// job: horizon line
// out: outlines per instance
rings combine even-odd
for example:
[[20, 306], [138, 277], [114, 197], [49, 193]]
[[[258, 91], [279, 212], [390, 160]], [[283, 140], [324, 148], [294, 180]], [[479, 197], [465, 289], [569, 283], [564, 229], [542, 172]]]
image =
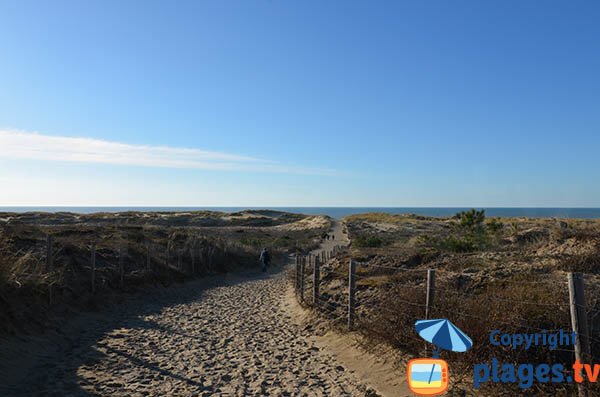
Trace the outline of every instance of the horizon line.
[[381, 208], [385, 209], [402, 208], [412, 208], [435, 209], [443, 208], [452, 209], [472, 208], [493, 209], [600, 209], [600, 205], [596, 207], [592, 206], [474, 206], [470, 205], [460, 206], [411, 206], [407, 205], [401, 206], [343, 206], [321, 205], [276, 205], [272, 206], [268, 205], [0, 205], [0, 208], [38, 208], [42, 207], [47, 208], [91, 208], [95, 207], [104, 208], [363, 208], [367, 209], [372, 208]]

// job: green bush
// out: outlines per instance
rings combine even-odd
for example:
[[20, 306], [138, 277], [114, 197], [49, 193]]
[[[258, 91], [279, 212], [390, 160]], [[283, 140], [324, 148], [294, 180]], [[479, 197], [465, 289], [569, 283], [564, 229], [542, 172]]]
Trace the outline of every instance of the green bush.
[[499, 233], [504, 228], [504, 224], [496, 218], [493, 218], [487, 222], [486, 227], [490, 234], [495, 235]]
[[261, 248], [265, 246], [266, 244], [266, 240], [254, 237], [243, 237], [240, 239], [240, 243], [244, 245], [249, 246], [256, 248]]
[[451, 236], [443, 239], [439, 242], [439, 249], [454, 252], [470, 252], [474, 251], [478, 248], [473, 241], [467, 238]]
[[485, 210], [480, 210], [472, 209], [468, 211], [462, 211], [455, 215], [460, 221], [460, 227], [464, 229], [471, 230], [482, 228], [485, 220]]
[[495, 235], [503, 228], [503, 224], [495, 218], [492, 219], [486, 224], [485, 210], [480, 210], [473, 209], [457, 213], [454, 218], [459, 220], [452, 231], [451, 235], [439, 241], [438, 245], [439, 249], [454, 252], [469, 252], [481, 250], [487, 248], [490, 244], [490, 235]]
[[357, 247], [362, 248], [375, 248], [380, 247], [384, 245], [384, 241], [379, 237], [375, 235], [360, 235], [353, 240], [353, 244]]

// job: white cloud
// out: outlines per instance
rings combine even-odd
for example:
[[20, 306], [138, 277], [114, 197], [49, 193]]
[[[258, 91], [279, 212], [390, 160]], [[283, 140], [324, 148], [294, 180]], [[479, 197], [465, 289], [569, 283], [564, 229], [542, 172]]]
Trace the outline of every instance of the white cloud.
[[235, 171], [333, 175], [335, 171], [319, 169], [288, 166], [266, 160], [240, 155], [210, 151], [193, 148], [183, 148], [163, 146], [135, 145], [97, 139], [76, 137], [53, 136], [23, 131], [7, 130], [0, 130], [0, 158], [23, 159], [49, 161], [95, 163], [131, 166]]

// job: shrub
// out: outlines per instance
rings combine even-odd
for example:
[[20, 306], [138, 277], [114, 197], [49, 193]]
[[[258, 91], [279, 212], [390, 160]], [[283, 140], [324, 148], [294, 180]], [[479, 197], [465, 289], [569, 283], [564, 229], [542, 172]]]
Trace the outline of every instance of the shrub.
[[477, 228], [481, 228], [485, 220], [485, 210], [481, 210], [471, 209], [472, 210], [459, 212], [456, 216], [460, 221], [460, 226], [465, 229], [469, 229], [471, 230]]
[[258, 249], [263, 247], [267, 245], [265, 239], [262, 239], [254, 237], [243, 237], [240, 239], [240, 243], [244, 245], [253, 247]]
[[384, 241], [379, 237], [375, 235], [359, 235], [353, 240], [353, 244], [357, 247], [362, 248], [375, 248], [380, 247], [384, 245]]
[[504, 225], [503, 223], [496, 218], [492, 218], [486, 225], [487, 228], [490, 233], [494, 235], [501, 231], [503, 229]]
[[[570, 329], [567, 288], [558, 289], [548, 288], [556, 283], [549, 279], [547, 284], [542, 284], [536, 279], [530, 283], [516, 284], [507, 289], [501, 282], [490, 284], [478, 290], [466, 290], [456, 287], [454, 283], [441, 281], [436, 287], [436, 296], [431, 315], [435, 318], [448, 318], [470, 336], [474, 342], [473, 348], [465, 353], [442, 352], [442, 357], [448, 361], [453, 369], [455, 391], [463, 389], [469, 390], [472, 385], [470, 377], [474, 363], [489, 362], [493, 358], [509, 363], [532, 362], [554, 362], [570, 365], [573, 356], [568, 351], [543, 349], [515, 350], [496, 347], [489, 343], [490, 330], [499, 329], [508, 333], [521, 333], [546, 330]], [[365, 295], [361, 303], [363, 310], [372, 309], [357, 315], [358, 331], [375, 344], [382, 343], [398, 349], [408, 358], [423, 356], [423, 346], [431, 346], [418, 337], [414, 329], [415, 321], [424, 319], [425, 288], [422, 282], [390, 277], [389, 283], [381, 283], [372, 289], [378, 294]], [[499, 388], [513, 392], [518, 391], [515, 385], [496, 385], [491, 383], [484, 386], [482, 390], [487, 395], [499, 395]], [[546, 391], [541, 383], [532, 395], [551, 395], [552, 384]], [[366, 302], [369, 296], [375, 296], [379, 299]], [[541, 305], [530, 303], [539, 301]], [[554, 305], [549, 309], [548, 304]]]
[[558, 268], [564, 271], [571, 272], [580, 272], [585, 273], [600, 274], [600, 252], [593, 252], [595, 253], [565, 256], [560, 259], [558, 264]]
[[489, 234], [495, 235], [503, 228], [503, 224], [495, 218], [491, 220], [485, 225], [485, 210], [480, 210], [473, 209], [457, 213], [454, 217], [460, 221], [454, 228], [451, 235], [439, 241], [438, 246], [439, 249], [453, 252], [470, 252], [485, 249], [490, 245], [490, 241]]
[[450, 236], [446, 238], [441, 240], [438, 245], [441, 250], [449, 251], [454, 252], [471, 252], [476, 250], [476, 246], [473, 241], [467, 238], [456, 237], [454, 236]]

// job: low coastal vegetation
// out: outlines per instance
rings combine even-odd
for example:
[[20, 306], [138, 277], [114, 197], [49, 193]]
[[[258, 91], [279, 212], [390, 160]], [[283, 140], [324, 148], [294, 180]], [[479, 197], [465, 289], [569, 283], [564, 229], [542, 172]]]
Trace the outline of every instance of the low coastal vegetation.
[[[356, 329], [370, 346], [390, 346], [402, 353], [398, 365], [412, 357], [430, 356], [426, 346], [414, 331], [414, 322], [425, 317], [427, 270], [436, 270], [435, 294], [429, 309], [429, 318], [449, 318], [474, 340], [474, 347], [467, 353], [441, 353], [452, 369], [451, 395], [513, 395], [520, 392], [505, 385], [488, 384], [476, 391], [472, 390], [472, 368], [475, 363], [488, 362], [494, 358], [507, 363], [573, 363], [573, 349], [512, 349], [493, 346], [489, 343], [489, 331], [498, 329], [506, 333], [530, 333], [571, 328], [567, 282], [567, 272], [584, 272], [586, 307], [590, 330], [592, 355], [597, 358], [600, 351], [600, 221], [571, 219], [488, 218], [484, 211], [470, 210], [445, 218], [375, 213], [352, 215], [343, 220], [352, 244], [349, 250], [342, 250], [323, 264], [321, 270], [321, 300], [335, 325], [342, 325], [347, 312], [348, 296], [348, 264], [351, 259], [356, 263]], [[150, 291], [173, 283], [232, 271], [257, 269], [259, 248], [268, 247], [280, 263], [288, 253], [306, 253], [317, 246], [331, 225], [330, 218], [269, 211], [249, 211], [225, 213], [203, 211], [178, 213], [131, 212], [83, 215], [66, 213], [0, 213], [0, 337], [16, 333], [43, 330], [80, 310], [94, 310], [126, 300], [129, 293]], [[573, 385], [553, 385], [551, 390], [537, 383], [531, 393], [573, 394]], [[95, 247], [95, 270], [91, 266], [91, 244]]]
[[[282, 263], [288, 253], [307, 251], [319, 245], [319, 238], [330, 226], [330, 219], [322, 216], [310, 216], [274, 211], [246, 211], [231, 213], [208, 211], [189, 212], [136, 212], [83, 214], [63, 213], [0, 213], [0, 336], [18, 332], [44, 330], [49, 322], [59, 320], [75, 310], [93, 310], [112, 302], [119, 302], [129, 293], [219, 273], [258, 269], [258, 254], [261, 247], [269, 247], [277, 262]], [[92, 272], [91, 250], [93, 244], [95, 248], [95, 266]]]
[[[322, 292], [331, 318], [344, 319], [347, 305], [348, 261], [356, 261], [357, 330], [371, 343], [392, 346], [402, 352], [402, 360], [429, 355], [414, 329], [414, 321], [425, 318], [427, 269], [436, 270], [435, 294], [428, 318], [449, 318], [474, 340], [474, 348], [466, 353], [443, 353], [442, 358], [449, 360], [453, 376], [451, 394], [473, 393], [493, 395], [512, 394], [519, 390], [491, 384], [477, 391], [470, 389], [473, 364], [497, 358], [501, 362], [563, 363], [568, 366], [574, 361], [572, 347], [554, 350], [545, 349], [515, 350], [493, 346], [489, 342], [489, 331], [497, 329], [510, 333], [529, 333], [547, 330], [571, 329], [567, 272], [584, 272], [586, 306], [591, 336], [592, 354], [597, 358], [600, 352], [600, 221], [575, 219], [488, 218], [484, 211], [470, 210], [446, 218], [376, 213], [353, 215], [344, 219], [351, 241], [351, 251], [335, 256], [322, 267]], [[534, 394], [544, 392], [544, 385], [536, 384], [532, 390]], [[568, 384], [561, 392], [566, 395], [574, 391]], [[552, 385], [552, 393], [562, 386]]]

